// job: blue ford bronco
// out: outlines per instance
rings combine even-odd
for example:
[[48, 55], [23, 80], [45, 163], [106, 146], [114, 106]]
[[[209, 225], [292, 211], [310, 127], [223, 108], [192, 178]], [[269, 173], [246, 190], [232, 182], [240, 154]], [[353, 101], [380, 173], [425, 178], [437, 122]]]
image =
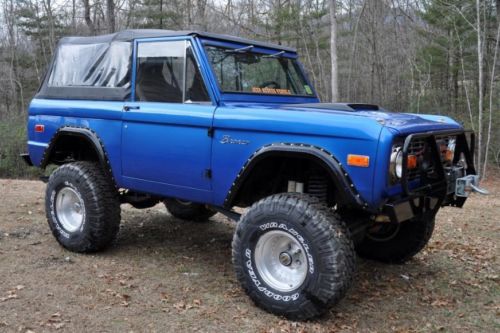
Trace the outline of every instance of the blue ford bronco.
[[444, 206], [462, 207], [469, 193], [480, 190], [473, 162], [474, 136], [451, 118], [434, 115], [391, 113], [376, 105], [360, 104], [321, 103], [292, 48], [229, 36], [195, 31], [127, 30], [115, 34], [92, 37], [69, 37], [61, 39], [42, 85], [29, 106], [27, 163], [42, 168], [52, 165], [58, 166], [48, 179], [45, 208], [49, 226], [56, 240], [71, 252], [92, 252], [101, 250], [113, 242], [119, 230], [121, 203], [128, 203], [137, 208], [147, 208], [162, 202], [174, 217], [192, 221], [205, 221], [218, 212], [238, 222], [232, 246], [232, 259], [238, 280], [255, 303], [267, 311], [293, 319], [305, 319], [320, 315], [342, 298], [354, 278], [356, 255], [383, 262], [402, 263], [417, 254], [431, 238], [437, 211]]

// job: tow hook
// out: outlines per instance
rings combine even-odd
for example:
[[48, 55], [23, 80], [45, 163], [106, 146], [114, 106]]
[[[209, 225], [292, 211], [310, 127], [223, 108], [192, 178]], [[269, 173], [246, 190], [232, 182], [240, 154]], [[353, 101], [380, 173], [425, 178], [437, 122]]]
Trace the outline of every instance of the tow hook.
[[456, 179], [456, 184], [455, 195], [459, 197], [468, 197], [471, 192], [476, 192], [483, 195], [488, 195], [489, 191], [480, 187], [479, 186], [479, 176], [475, 175], [467, 175], [467, 176]]

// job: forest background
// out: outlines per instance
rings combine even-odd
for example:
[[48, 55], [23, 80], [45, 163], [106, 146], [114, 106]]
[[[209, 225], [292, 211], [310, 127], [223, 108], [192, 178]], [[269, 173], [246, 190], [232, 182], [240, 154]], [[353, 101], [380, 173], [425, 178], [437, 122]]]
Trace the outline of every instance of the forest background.
[[17, 178], [33, 178], [39, 171], [24, 165], [18, 154], [26, 150], [26, 132], [25, 125], [29, 101], [36, 93], [59, 38], [69, 35], [98, 35], [126, 29], [155, 28], [178, 30], [200, 30], [241, 36], [296, 47], [302, 62], [322, 101], [359, 102], [378, 104], [387, 109], [398, 112], [427, 113], [451, 116], [476, 133], [477, 138], [476, 165], [483, 179], [500, 167], [500, 93], [499, 80], [500, 0], [183, 0], [0, 0], [0, 177]]

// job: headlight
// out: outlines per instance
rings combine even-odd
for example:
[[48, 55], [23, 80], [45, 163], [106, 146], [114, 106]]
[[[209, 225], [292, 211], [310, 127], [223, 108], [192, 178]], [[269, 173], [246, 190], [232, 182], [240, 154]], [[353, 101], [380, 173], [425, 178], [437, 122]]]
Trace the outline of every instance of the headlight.
[[393, 150], [391, 154], [391, 169], [392, 175], [398, 178], [399, 180], [402, 176], [403, 153], [401, 147], [393, 147]]

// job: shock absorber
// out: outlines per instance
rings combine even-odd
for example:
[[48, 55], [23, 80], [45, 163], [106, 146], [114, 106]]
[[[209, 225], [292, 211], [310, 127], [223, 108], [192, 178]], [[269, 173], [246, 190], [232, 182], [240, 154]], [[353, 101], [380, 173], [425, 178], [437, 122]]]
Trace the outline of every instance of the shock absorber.
[[326, 202], [328, 198], [328, 183], [326, 178], [320, 174], [314, 174], [310, 175], [307, 181], [307, 193], [308, 193], [320, 199], [321, 201]]

